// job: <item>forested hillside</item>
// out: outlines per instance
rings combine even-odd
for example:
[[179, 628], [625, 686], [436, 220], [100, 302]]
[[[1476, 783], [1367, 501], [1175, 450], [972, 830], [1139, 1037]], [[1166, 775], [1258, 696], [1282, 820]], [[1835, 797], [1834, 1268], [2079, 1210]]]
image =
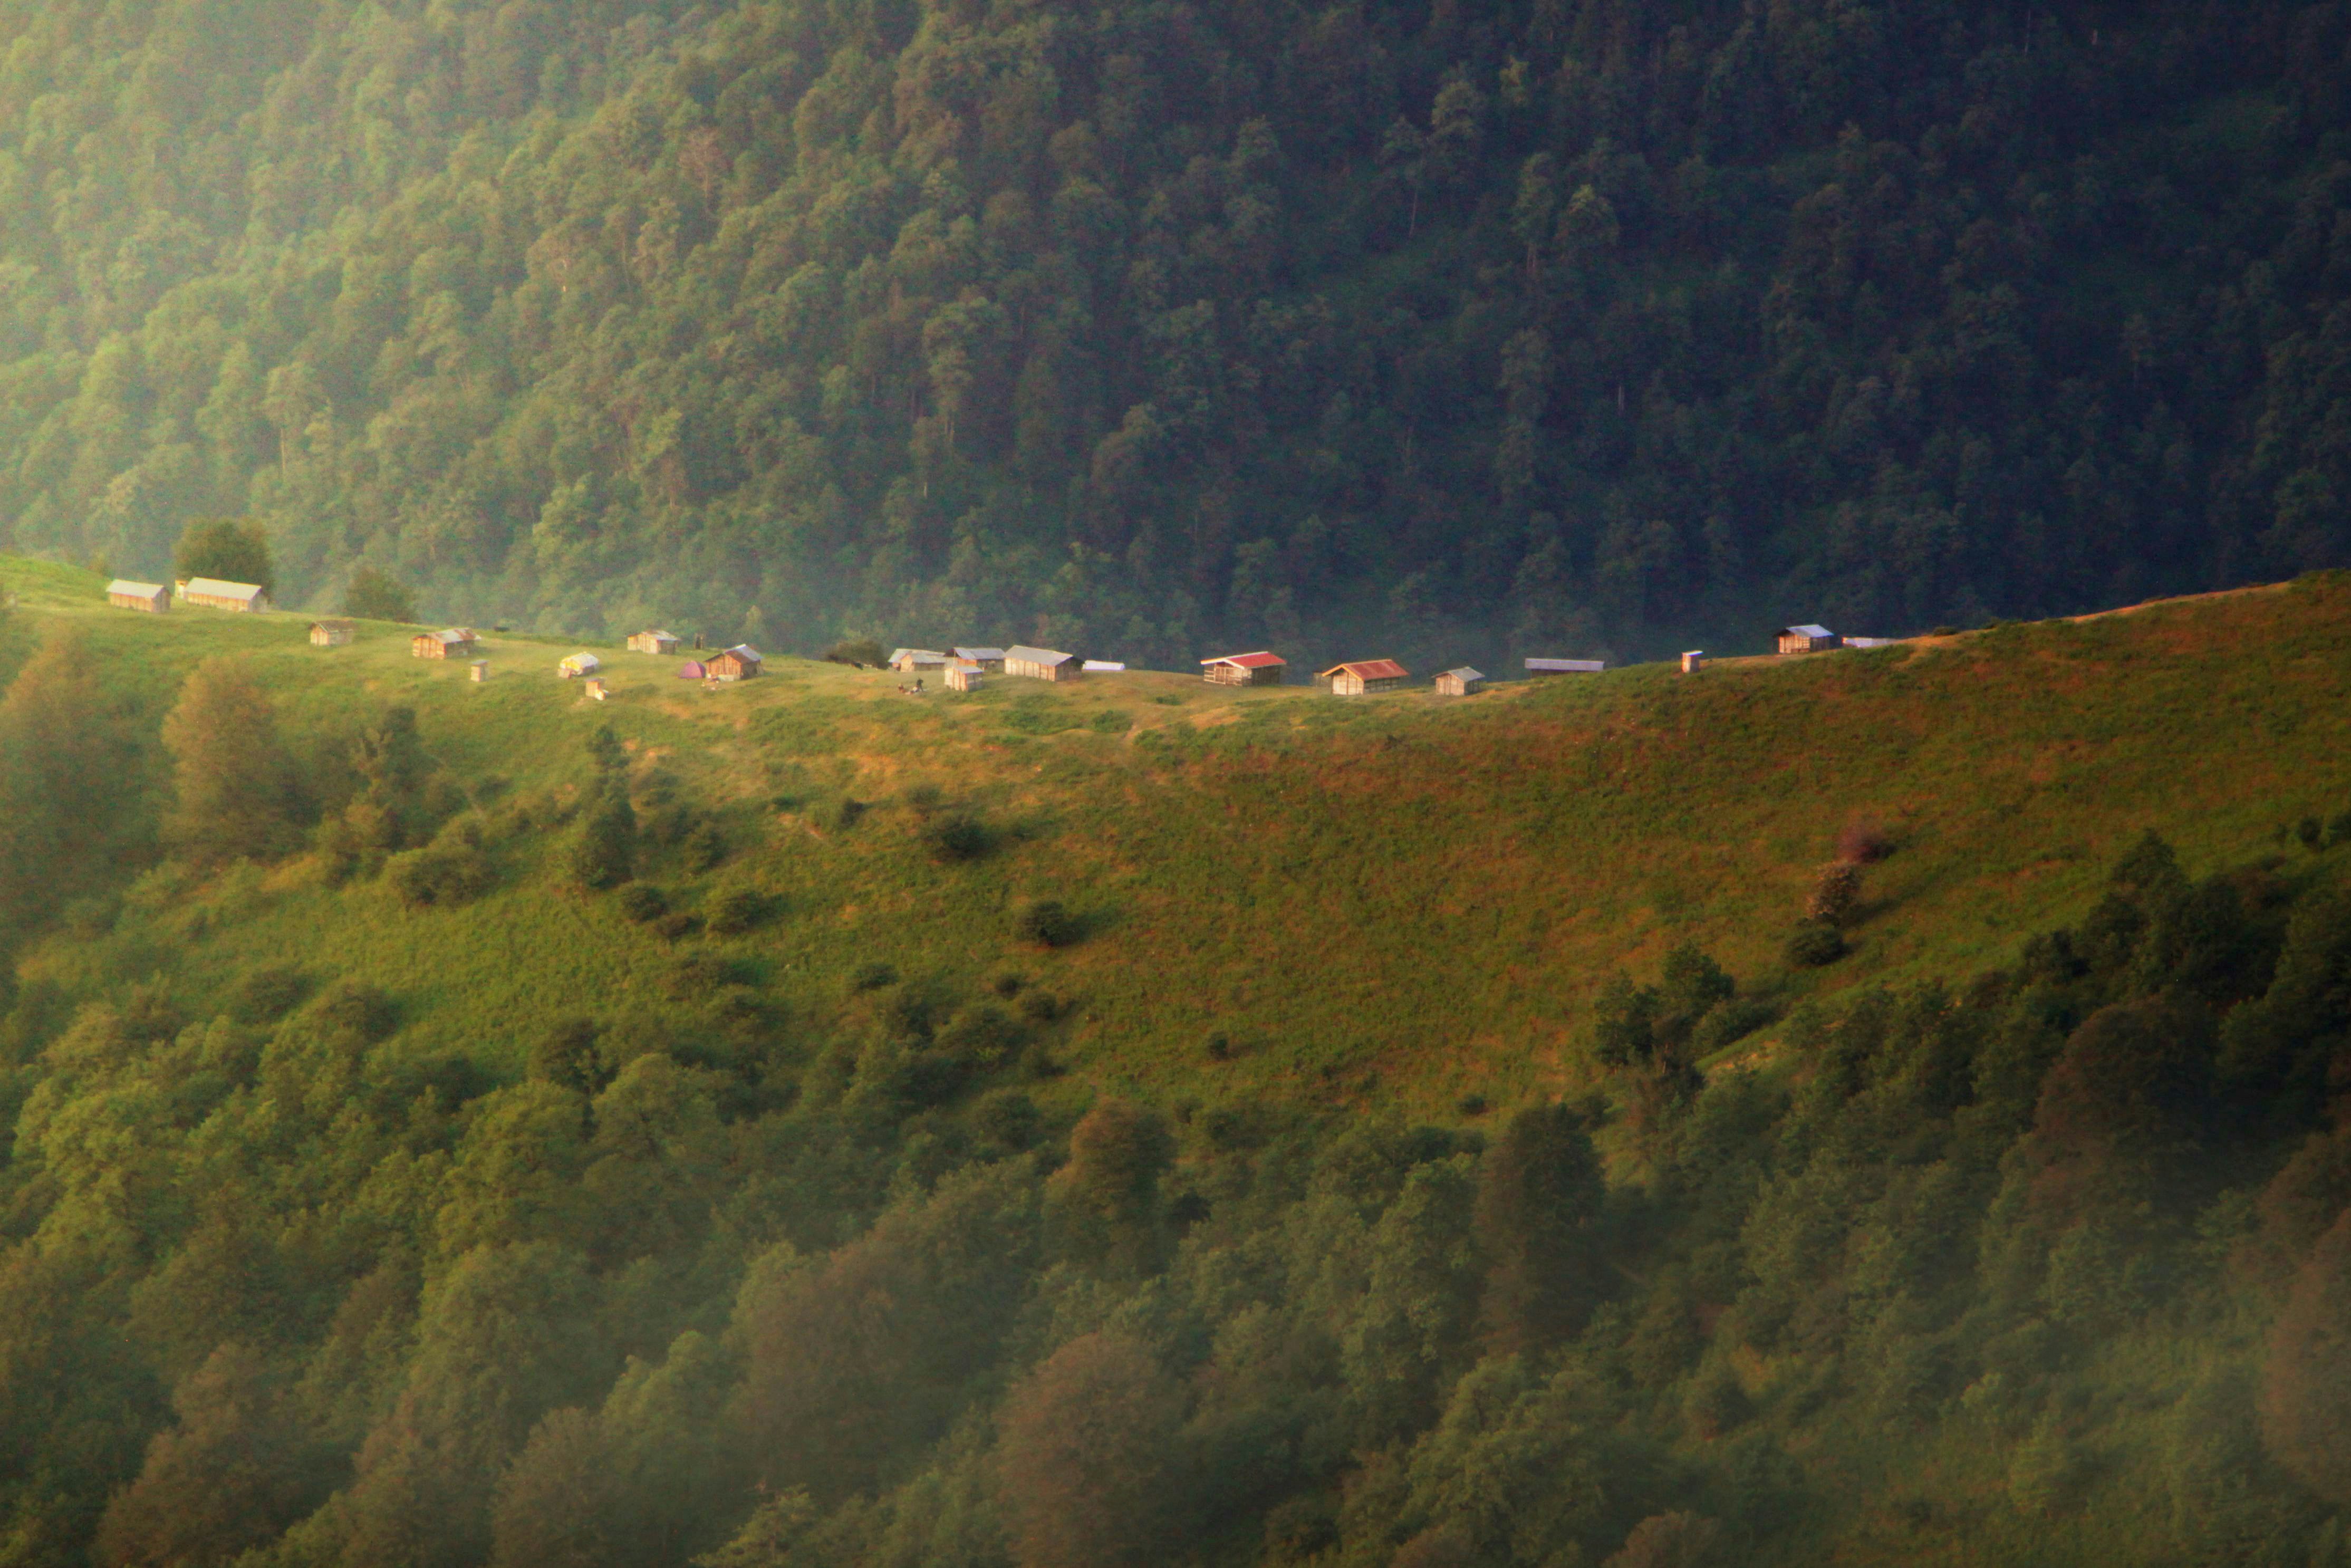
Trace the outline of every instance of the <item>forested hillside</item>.
[[333, 602], [360, 562], [422, 584], [433, 612], [594, 632], [644, 616], [806, 649], [845, 631], [920, 640], [1018, 636], [1165, 664], [1227, 640], [1342, 655], [1353, 631], [1409, 659], [1482, 649], [1635, 653], [1697, 632], [1732, 646], [1797, 613], [1873, 632], [2051, 612], [2342, 563], [2351, 465], [2340, 431], [2351, 289], [2351, 7], [2271, 0], [2121, 5], [2084, 0], [1511, 0], [1505, 4], [825, 0], [393, 0], [365, 5], [261, 0], [8, 0], [0, 34], [0, 544], [154, 572], [189, 517], [252, 514], [267, 524], [295, 601]]
[[894, 674], [778, 656], [758, 680], [716, 691], [613, 650], [602, 703], [554, 673], [566, 644], [493, 636], [489, 681], [408, 653], [408, 627], [362, 621], [348, 646], [313, 647], [301, 616], [110, 611], [85, 571], [0, 559], [0, 1563], [53, 1568], [2346, 1568], [2351, 1540], [2351, 577], [1849, 653], [1353, 699], [1153, 674], [907, 697]]

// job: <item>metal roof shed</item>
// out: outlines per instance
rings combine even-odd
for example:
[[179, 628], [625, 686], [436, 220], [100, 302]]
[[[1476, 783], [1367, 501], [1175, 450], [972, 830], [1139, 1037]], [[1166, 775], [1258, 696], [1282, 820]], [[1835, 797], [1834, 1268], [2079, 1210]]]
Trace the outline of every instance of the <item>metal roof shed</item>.
[[1082, 662], [1075, 654], [1017, 644], [1005, 650], [1005, 673], [1008, 675], [1040, 679], [1056, 682], [1074, 680], [1083, 675]]
[[1316, 678], [1335, 695], [1365, 695], [1398, 688], [1409, 675], [1409, 672], [1398, 662], [1387, 658], [1343, 663], [1318, 674]]
[[1802, 623], [1783, 628], [1777, 633], [1776, 651], [1781, 654], [1803, 653], [1832, 650], [1839, 646], [1841, 642], [1837, 635], [1825, 627], [1813, 623]]
[[1267, 650], [1200, 660], [1204, 677], [1207, 683], [1232, 685], [1278, 685], [1282, 683], [1287, 666], [1287, 660]]

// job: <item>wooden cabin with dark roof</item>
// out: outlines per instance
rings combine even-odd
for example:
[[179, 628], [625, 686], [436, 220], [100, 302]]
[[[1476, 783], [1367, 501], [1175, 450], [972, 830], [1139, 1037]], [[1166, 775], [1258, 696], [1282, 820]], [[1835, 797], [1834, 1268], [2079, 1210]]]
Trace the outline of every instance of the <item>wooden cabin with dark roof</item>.
[[708, 678], [723, 683], [733, 683], [756, 677], [763, 672], [763, 654], [747, 644], [738, 644], [722, 652], [706, 663]]

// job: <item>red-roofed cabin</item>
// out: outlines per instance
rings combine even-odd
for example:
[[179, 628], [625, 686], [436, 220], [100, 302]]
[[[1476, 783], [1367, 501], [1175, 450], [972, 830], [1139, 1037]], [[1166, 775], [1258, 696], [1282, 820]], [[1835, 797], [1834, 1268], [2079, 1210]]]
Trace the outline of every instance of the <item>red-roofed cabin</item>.
[[1208, 683], [1238, 686], [1262, 685], [1280, 685], [1284, 678], [1287, 661], [1273, 653], [1261, 651], [1202, 660], [1204, 677]]
[[1409, 672], [1396, 661], [1382, 659], [1342, 664], [1318, 674], [1317, 679], [1335, 695], [1364, 695], [1400, 688], [1409, 677]]

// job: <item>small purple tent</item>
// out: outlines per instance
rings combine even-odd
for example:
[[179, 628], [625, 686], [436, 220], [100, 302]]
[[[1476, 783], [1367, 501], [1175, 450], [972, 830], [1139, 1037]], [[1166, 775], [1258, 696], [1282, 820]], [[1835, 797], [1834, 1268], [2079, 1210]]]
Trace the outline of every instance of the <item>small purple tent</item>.
[[696, 680], [705, 678], [707, 673], [704, 664], [697, 661], [690, 661], [685, 663], [678, 672], [678, 678]]

